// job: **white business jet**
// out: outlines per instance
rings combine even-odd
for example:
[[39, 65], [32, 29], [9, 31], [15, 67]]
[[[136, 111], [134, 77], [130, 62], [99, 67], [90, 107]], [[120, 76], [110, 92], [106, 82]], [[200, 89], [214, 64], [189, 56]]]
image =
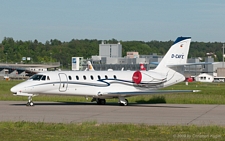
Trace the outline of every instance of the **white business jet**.
[[173, 85], [184, 81], [185, 77], [181, 74], [168, 67], [173, 66], [184, 64], [186, 64], [191, 38], [189, 37], [178, 37], [171, 47], [162, 60], [154, 70], [144, 71], [77, 71], [55, 71], [43, 72], [33, 75], [30, 79], [15, 86], [10, 89], [12, 93], [17, 96], [28, 96], [27, 106], [33, 106], [34, 104], [32, 100], [32, 97], [43, 94], [48, 95], [61, 95], [78, 96], [89, 97], [93, 98], [92, 101], [96, 101], [98, 105], [104, 105], [107, 101], [104, 99], [117, 98], [120, 105], [128, 105], [128, 101], [126, 97], [136, 96], [140, 95], [176, 93], [191, 92], [196, 92], [199, 90], [157, 90], [159, 89]]

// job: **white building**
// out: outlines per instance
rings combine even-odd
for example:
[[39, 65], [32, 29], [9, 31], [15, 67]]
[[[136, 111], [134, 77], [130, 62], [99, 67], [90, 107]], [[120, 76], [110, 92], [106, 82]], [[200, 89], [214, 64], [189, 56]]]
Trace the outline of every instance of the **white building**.
[[139, 53], [137, 52], [127, 52], [127, 58], [139, 58]]
[[82, 70], [83, 68], [82, 69], [83, 63], [83, 57], [72, 57], [72, 70]]
[[120, 43], [116, 44], [105, 44], [103, 41], [102, 44], [99, 44], [99, 56], [104, 57], [108, 57], [113, 58], [122, 57], [122, 45]]
[[195, 77], [195, 80], [201, 82], [213, 82], [214, 78], [213, 76], [205, 73], [203, 73]]

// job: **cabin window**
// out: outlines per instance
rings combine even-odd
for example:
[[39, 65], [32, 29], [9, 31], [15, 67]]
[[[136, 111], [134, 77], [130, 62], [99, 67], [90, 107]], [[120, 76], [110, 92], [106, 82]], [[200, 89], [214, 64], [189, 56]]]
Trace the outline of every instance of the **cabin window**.
[[42, 80], [46, 81], [44, 80], [46, 80], [46, 76], [44, 74], [41, 79]]
[[29, 80], [33, 80], [36, 81], [37, 79], [37, 81], [41, 80], [41, 79], [43, 75], [38, 75], [36, 74], [32, 76], [32, 78], [31, 76]]
[[86, 80], [86, 76], [84, 75], [83, 74], [83, 79]]
[[117, 79], [116, 75], [113, 75], [114, 79]]
[[72, 77], [70, 76], [68, 76], [69, 80], [72, 80]]
[[99, 74], [98, 76], [98, 80], [102, 79], [101, 78]]
[[91, 75], [90, 77], [92, 81], [94, 79], [95, 78]]
[[76, 79], [79, 80], [79, 76], [76, 75]]
[[47, 76], [47, 80], [50, 80], [50, 78], [51, 77]]
[[105, 75], [105, 79], [108, 79], [108, 77], [109, 76]]

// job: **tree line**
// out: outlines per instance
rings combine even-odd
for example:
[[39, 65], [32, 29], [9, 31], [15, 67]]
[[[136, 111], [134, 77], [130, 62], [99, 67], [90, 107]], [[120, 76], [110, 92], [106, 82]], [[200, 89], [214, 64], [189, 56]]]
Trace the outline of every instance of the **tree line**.
[[[39, 40], [30, 41], [32, 40], [27, 41], [15, 40], [10, 37], [5, 37], [0, 45], [0, 62], [5, 63], [42, 63], [59, 62], [65, 68], [69, 68], [71, 64], [71, 57], [78, 57], [91, 58], [92, 55], [99, 55], [99, 45], [103, 41], [95, 39], [73, 39], [68, 42], [63, 42], [57, 39], [53, 39], [44, 43], [37, 41]], [[159, 41], [153, 40], [148, 42], [140, 41], [119, 41], [115, 39], [105, 41], [108, 43], [112, 44], [120, 42], [122, 45], [122, 55], [126, 57], [126, 52], [131, 51], [137, 51], [141, 55], [148, 55], [154, 53], [156, 53], [160, 55], [164, 55], [168, 50], [174, 41]], [[222, 61], [222, 42], [191, 42], [191, 45], [188, 58], [193, 57], [193, 58], [198, 57], [202, 57], [202, 58], [206, 57], [208, 52], [213, 57], [215, 61]], [[30, 57], [32, 60], [22, 60], [22, 57]]]

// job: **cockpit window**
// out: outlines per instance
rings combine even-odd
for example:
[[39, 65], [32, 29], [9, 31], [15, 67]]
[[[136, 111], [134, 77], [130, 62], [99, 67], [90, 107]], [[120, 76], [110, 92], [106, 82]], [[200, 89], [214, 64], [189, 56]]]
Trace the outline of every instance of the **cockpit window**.
[[46, 76], [44, 74], [41, 79], [42, 80], [46, 80]]
[[40, 75], [36, 74], [32, 76], [32, 78], [31, 76], [29, 80], [39, 80], [37, 81], [42, 80], [43, 80], [44, 78], [44, 81], [46, 77], [45, 75], [43, 79], [42, 79], [43, 75]]

